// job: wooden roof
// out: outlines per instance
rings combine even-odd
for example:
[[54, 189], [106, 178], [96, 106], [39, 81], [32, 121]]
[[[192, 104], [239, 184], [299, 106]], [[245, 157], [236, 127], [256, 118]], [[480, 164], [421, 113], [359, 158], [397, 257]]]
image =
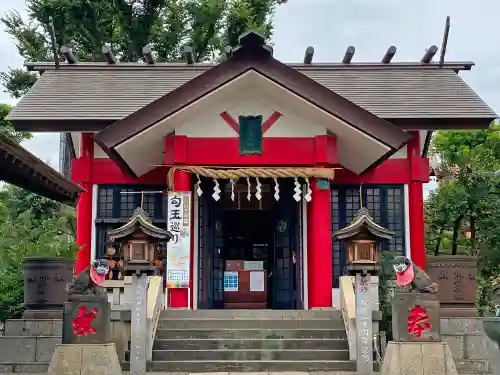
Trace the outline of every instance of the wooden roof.
[[[54, 63], [26, 63], [26, 67], [43, 73], [36, 83], [20, 101], [8, 116], [16, 129], [28, 131], [98, 131], [116, 121], [121, 120], [208, 71], [216, 68], [217, 64], [158, 63], [154, 64], [128, 63], [109, 64], [96, 62], [92, 63], [63, 64], [56, 70]], [[337, 63], [285, 64], [293, 69], [368, 111], [404, 129], [470, 129], [487, 128], [497, 115], [456, 72], [471, 69], [473, 62], [448, 62], [441, 67], [435, 63], [412, 62], [408, 63], [352, 63], [347, 64]]]
[[84, 191], [81, 187], [70, 181], [21, 146], [4, 135], [0, 134], [0, 180], [7, 182], [48, 198], [68, 204], [75, 204], [79, 194]]
[[[121, 120], [114, 123], [95, 134], [94, 139], [99, 146], [123, 169], [133, 176], [135, 174], [115, 149], [118, 146], [135, 135], [139, 134], [166, 118], [172, 115], [226, 84], [250, 71], [254, 71], [331, 115], [342, 120], [360, 132], [369, 136], [387, 146], [389, 150], [387, 158], [410, 140], [413, 136], [348, 100], [312, 79], [274, 58], [270, 47], [265, 44], [265, 39], [256, 32], [250, 31], [240, 37], [240, 45], [234, 48], [232, 56], [223, 62]], [[382, 160], [375, 160], [373, 166], [378, 165]]]
[[345, 240], [353, 237], [360, 233], [364, 230], [366, 230], [374, 236], [383, 239], [391, 239], [395, 233], [375, 223], [369, 213], [367, 208], [363, 207], [357, 213], [350, 224], [347, 226], [338, 230], [333, 233], [333, 238], [340, 240]]
[[113, 241], [124, 238], [133, 234], [138, 230], [142, 231], [145, 234], [158, 240], [168, 241], [172, 238], [172, 234], [169, 231], [156, 227], [152, 222], [145, 211], [141, 207], [136, 208], [132, 217], [129, 222], [118, 228], [114, 229], [108, 231], [108, 236], [110, 241]]

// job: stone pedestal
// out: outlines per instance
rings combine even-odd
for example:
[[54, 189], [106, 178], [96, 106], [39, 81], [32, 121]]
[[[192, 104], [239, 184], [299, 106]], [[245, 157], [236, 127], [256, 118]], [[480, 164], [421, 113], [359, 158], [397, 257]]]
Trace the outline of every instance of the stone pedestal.
[[93, 295], [81, 295], [77, 296], [72, 296], [72, 301], [64, 303], [62, 342], [64, 344], [106, 344], [110, 343], [110, 318], [111, 310], [109, 302], [98, 298]]
[[423, 375], [459, 375], [449, 347], [447, 342], [389, 342], [386, 351], [381, 371], [381, 375], [412, 375], [416, 374]]
[[114, 344], [91, 345], [77, 345], [79, 344], [67, 345], [57, 345], [52, 357], [47, 373], [47, 375], [121, 375], [122, 373], [115, 346]]
[[[424, 293], [398, 292], [395, 292], [392, 307], [392, 316], [393, 338], [395, 342], [441, 342], [440, 331], [440, 304], [435, 295]], [[411, 317], [416, 321], [409, 322]]]

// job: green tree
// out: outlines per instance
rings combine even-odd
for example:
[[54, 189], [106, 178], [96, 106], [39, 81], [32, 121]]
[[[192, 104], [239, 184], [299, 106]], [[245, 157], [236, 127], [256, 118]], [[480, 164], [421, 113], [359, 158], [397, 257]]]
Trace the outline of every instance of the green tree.
[[439, 246], [434, 247], [434, 253], [438, 254], [443, 236], [449, 230], [452, 234], [451, 253], [456, 255], [459, 244], [461, 232], [470, 233], [470, 237], [465, 240], [466, 253], [475, 253], [479, 251], [477, 239], [478, 231], [478, 222], [487, 219], [489, 210], [484, 209], [492, 206], [496, 201], [491, 193], [499, 182], [494, 173], [500, 168], [500, 125], [493, 122], [488, 129], [474, 132], [459, 132], [443, 131], [437, 132], [432, 145], [432, 150], [440, 156], [443, 169], [447, 170], [449, 175], [453, 176], [453, 180], [442, 183], [435, 193], [431, 195], [426, 204], [427, 240]]
[[500, 181], [495, 172], [500, 169], [500, 125], [493, 122], [488, 129], [474, 132], [458, 132], [442, 131], [438, 132], [433, 142], [432, 151], [438, 153], [442, 161], [442, 166], [453, 179], [441, 183], [438, 188], [425, 203], [426, 221], [426, 240], [427, 250], [437, 256], [441, 251], [456, 255], [460, 246], [464, 252], [478, 257], [478, 305], [482, 308], [486, 303], [486, 294], [492, 279], [500, 275]]
[[3, 200], [0, 200], [0, 249], [3, 249], [0, 253], [0, 321], [17, 317], [23, 312], [23, 261], [25, 257], [44, 256], [49, 256], [73, 258], [77, 248], [73, 242], [59, 236], [62, 234], [61, 228], [68, 227], [67, 216], [53, 215], [43, 220], [34, 220], [28, 211], [18, 216], [13, 215]]
[[[10, 318], [18, 317], [23, 310], [23, 273], [22, 266], [24, 257], [41, 256], [60, 256], [73, 258], [76, 250], [73, 240], [75, 233], [75, 220], [74, 209], [25, 190], [16, 186], [5, 184], [0, 189], [0, 321]], [[0, 132], [18, 143], [24, 140], [31, 138], [31, 134], [15, 132], [10, 122], [4, 119], [12, 107], [6, 105], [0, 105]]]
[[[17, 11], [8, 12], [1, 20], [10, 36], [14, 39], [19, 54], [29, 61], [53, 61], [48, 24], [52, 16], [58, 46], [69, 44], [80, 61], [104, 61], [101, 48], [105, 44], [109, 44], [118, 60], [130, 62], [142, 61], [142, 47], [149, 43], [155, 52], [158, 61], [177, 61], [182, 59], [182, 52], [185, 45], [192, 46], [195, 62], [215, 61], [221, 58], [223, 48], [228, 45], [236, 45], [238, 36], [249, 27], [258, 30], [270, 39], [273, 29], [272, 19], [276, 6], [284, 3], [288, 0], [31, 0], [27, 0], [28, 18], [25, 22]], [[23, 96], [37, 79], [37, 75], [22, 68], [11, 68], [0, 75], [0, 80], [9, 94], [16, 98]]]
[[16, 132], [13, 127], [10, 121], [6, 120], [5, 118], [11, 110], [13, 108], [7, 104], [0, 104], [0, 134], [6, 136], [15, 142], [20, 143], [25, 140], [29, 139], [33, 136], [29, 133]]

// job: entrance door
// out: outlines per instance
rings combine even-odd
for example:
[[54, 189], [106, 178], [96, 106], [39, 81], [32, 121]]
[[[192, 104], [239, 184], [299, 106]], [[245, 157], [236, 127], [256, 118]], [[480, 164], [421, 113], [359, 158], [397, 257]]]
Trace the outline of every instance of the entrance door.
[[[293, 199], [293, 180], [282, 180], [280, 184], [280, 200], [273, 203], [273, 207], [265, 212], [261, 211], [263, 215], [269, 215], [270, 221], [261, 219], [261, 223], [267, 221], [272, 228], [273, 234], [269, 241], [267, 264], [266, 269], [268, 273], [268, 309], [303, 309], [302, 232], [302, 203]], [[229, 243], [224, 243], [224, 231], [230, 231], [229, 226], [224, 225], [224, 215], [228, 215], [221, 201], [215, 201], [212, 196], [213, 190], [212, 184], [203, 183], [204, 192], [199, 199], [198, 284], [198, 307], [209, 309], [224, 308], [224, 271], [225, 263], [224, 252]], [[247, 217], [250, 225], [252, 215], [244, 213], [250, 211], [241, 211], [243, 218]], [[221, 183], [221, 190], [225, 190]]]
[[297, 202], [293, 198], [293, 182], [287, 179], [286, 183], [280, 183], [280, 200], [276, 203], [274, 213], [275, 220], [274, 237], [274, 267], [270, 282], [273, 295], [273, 309], [298, 309], [302, 308], [303, 283], [302, 268], [301, 219], [302, 219], [301, 210], [302, 204]]
[[222, 207], [220, 203], [214, 200], [212, 196], [213, 188], [207, 184], [203, 184], [203, 193], [199, 200], [199, 212], [198, 233], [199, 237], [198, 262], [198, 307], [204, 309], [212, 309], [223, 308], [224, 259], [222, 258], [223, 240], [222, 211]]

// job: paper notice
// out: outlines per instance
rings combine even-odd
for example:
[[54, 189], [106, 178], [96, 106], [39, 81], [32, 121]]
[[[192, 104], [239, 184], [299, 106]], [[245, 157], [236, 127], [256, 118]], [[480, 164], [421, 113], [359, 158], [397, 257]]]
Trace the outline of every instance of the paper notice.
[[264, 274], [266, 274], [262, 271], [251, 271], [250, 274], [250, 291], [255, 292], [261, 292], [265, 290], [265, 279]]

